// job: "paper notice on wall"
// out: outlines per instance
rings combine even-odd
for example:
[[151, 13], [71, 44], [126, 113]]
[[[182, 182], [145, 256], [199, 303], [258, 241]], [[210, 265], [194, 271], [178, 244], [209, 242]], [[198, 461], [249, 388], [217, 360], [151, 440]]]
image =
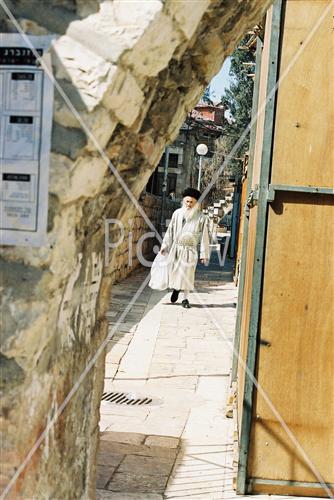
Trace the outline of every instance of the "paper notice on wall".
[[36, 116], [28, 116], [10, 115], [5, 117], [4, 118], [4, 137], [3, 158], [9, 160], [20, 159], [38, 160], [39, 140], [39, 128], [40, 118]]
[[2, 173], [2, 184], [3, 182], [2, 191], [3, 201], [23, 201], [34, 202], [36, 198], [36, 192], [35, 194], [36, 184], [36, 176], [29, 174], [14, 174]]
[[25, 71], [26, 72], [11, 71], [6, 76], [6, 91], [7, 89], [6, 102], [8, 107], [11, 111], [15, 110], [28, 111], [36, 111], [40, 108], [41, 100], [41, 90], [42, 76], [41, 72]]
[[2, 227], [10, 229], [30, 231], [36, 230], [36, 212], [37, 208], [36, 199], [36, 175], [32, 174], [8, 173], [2, 173], [0, 183], [0, 187], [2, 211]]
[[28, 245], [39, 246], [45, 241], [47, 217], [48, 193], [48, 168], [53, 109], [53, 84], [48, 75], [51, 70], [50, 58], [47, 52], [53, 37], [45, 36], [31, 36], [28, 40], [14, 34], [2, 34], [0, 50], [0, 99], [1, 103], [0, 132], [0, 151], [1, 157], [0, 190], [1, 226], [0, 230], [1, 244]]
[[15, 230], [32, 231], [36, 230], [36, 206], [30, 205], [20, 205], [13, 203], [7, 202], [3, 207], [2, 224], [5, 228], [7, 227]]

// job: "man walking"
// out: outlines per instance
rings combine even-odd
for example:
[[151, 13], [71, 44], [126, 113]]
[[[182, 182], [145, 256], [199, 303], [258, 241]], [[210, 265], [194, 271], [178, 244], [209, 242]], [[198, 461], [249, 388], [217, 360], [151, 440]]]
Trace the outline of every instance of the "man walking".
[[198, 246], [199, 250], [200, 261], [204, 264], [208, 262], [209, 256], [209, 243], [208, 220], [206, 216], [201, 212], [198, 201], [201, 195], [198, 190], [191, 188], [187, 188], [183, 193], [183, 206], [174, 212], [170, 223], [164, 237], [160, 251], [162, 255], [168, 252], [169, 287], [173, 289], [170, 302], [175, 303], [178, 299], [179, 294], [182, 289], [184, 295], [181, 305], [185, 308], [190, 308], [189, 299], [189, 292], [194, 289], [194, 282], [196, 266], [198, 261]]

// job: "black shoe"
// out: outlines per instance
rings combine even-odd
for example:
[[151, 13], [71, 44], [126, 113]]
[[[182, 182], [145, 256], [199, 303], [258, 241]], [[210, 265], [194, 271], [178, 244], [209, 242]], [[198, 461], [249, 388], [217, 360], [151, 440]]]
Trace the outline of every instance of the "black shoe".
[[175, 303], [178, 299], [178, 295], [179, 297], [180, 290], [176, 290], [174, 289], [171, 296], [171, 299], [170, 299], [172, 303]]
[[183, 307], [188, 309], [192, 307], [190, 305], [188, 299], [184, 299], [183, 301], [182, 299], [182, 305]]

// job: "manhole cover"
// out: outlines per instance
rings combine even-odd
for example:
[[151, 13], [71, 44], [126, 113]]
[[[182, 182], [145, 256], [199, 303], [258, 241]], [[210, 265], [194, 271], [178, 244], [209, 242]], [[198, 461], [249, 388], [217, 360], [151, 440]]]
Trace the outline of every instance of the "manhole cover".
[[101, 400], [104, 401], [116, 404], [137, 405], [148, 405], [153, 403], [153, 399], [148, 397], [139, 397], [136, 395], [130, 393], [108, 392], [104, 392], [102, 396]]

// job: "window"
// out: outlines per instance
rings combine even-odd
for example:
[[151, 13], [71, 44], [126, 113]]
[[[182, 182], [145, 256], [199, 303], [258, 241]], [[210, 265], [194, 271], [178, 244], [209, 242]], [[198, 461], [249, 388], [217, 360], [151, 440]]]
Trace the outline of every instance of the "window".
[[170, 153], [169, 156], [169, 161], [168, 166], [171, 168], [177, 168], [178, 166], [178, 154]]
[[[163, 190], [162, 191], [163, 185], [164, 174], [156, 170], [151, 176], [147, 184], [146, 188], [146, 192], [160, 196], [162, 196]], [[177, 175], [173, 173], [168, 174], [166, 196], [172, 191], [176, 192], [176, 187]]]
[[[178, 159], [179, 155], [174, 153], [170, 153], [169, 156], [168, 167], [171, 168], [177, 168], [178, 166]], [[165, 161], [165, 153], [164, 153], [161, 158], [159, 164], [160, 167], [164, 167]]]

